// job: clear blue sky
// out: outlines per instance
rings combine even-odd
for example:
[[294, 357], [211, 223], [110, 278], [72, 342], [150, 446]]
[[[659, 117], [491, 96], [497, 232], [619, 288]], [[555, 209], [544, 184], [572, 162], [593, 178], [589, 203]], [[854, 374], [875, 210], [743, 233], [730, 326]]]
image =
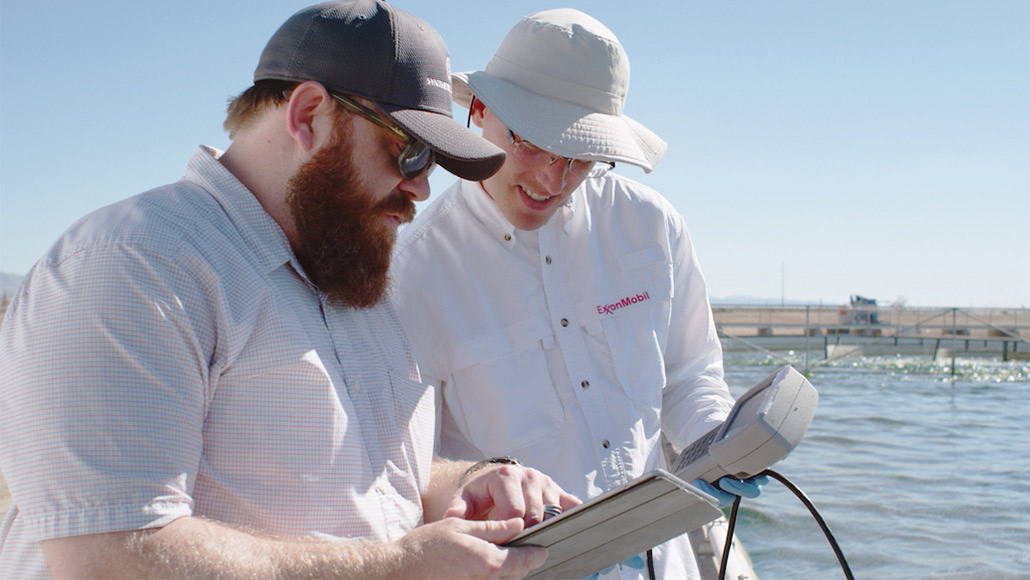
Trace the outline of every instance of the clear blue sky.
[[[507, 30], [525, 13], [561, 6], [579, 7], [608, 25], [626, 46], [633, 70], [626, 112], [670, 142], [668, 153], [651, 175], [630, 167], [623, 172], [660, 190], [684, 214], [714, 297], [755, 296], [836, 304], [854, 293], [915, 306], [1030, 306], [1030, 1], [872, 0], [601, 1], [398, 0], [391, 2], [428, 20], [447, 41], [454, 71], [482, 69]], [[198, 143], [225, 148], [229, 141], [221, 129], [226, 98], [246, 89], [264, 42], [285, 18], [308, 2], [218, 0], [166, 2], [2, 1], [0, 15], [0, 271], [23, 274], [69, 224], [88, 211], [177, 178]], [[440, 170], [431, 179], [437, 193], [453, 180]]]

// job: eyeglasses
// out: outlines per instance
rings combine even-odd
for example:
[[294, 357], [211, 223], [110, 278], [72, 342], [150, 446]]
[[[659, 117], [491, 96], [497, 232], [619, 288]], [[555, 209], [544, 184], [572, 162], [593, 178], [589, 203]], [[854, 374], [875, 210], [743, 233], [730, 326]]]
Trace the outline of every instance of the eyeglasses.
[[370, 122], [388, 130], [406, 142], [406, 146], [397, 158], [397, 166], [402, 177], [407, 180], [416, 178], [425, 170], [429, 175], [435, 167], [435, 154], [429, 146], [420, 140], [410, 135], [406, 131], [382, 118], [374, 111], [342, 95], [330, 92], [331, 97], [349, 111], [362, 117]]
[[[522, 138], [510, 129], [508, 129], [509, 140], [512, 145], [516, 158], [525, 163], [534, 165], [545, 164], [549, 167], [560, 159], [564, 165], [562, 176], [561, 187], [564, 191], [568, 175], [572, 175], [577, 178], [587, 173], [594, 165], [596, 161], [568, 158], [553, 154], [534, 145]], [[615, 162], [606, 162], [599, 176], [615, 168]]]

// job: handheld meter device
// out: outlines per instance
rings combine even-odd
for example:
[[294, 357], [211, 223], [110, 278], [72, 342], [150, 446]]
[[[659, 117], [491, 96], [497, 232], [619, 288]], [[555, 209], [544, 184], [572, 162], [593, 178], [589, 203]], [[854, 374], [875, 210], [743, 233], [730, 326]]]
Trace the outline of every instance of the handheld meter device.
[[581, 578], [716, 519], [722, 515], [714, 499], [686, 483], [700, 478], [712, 483], [727, 474], [743, 479], [761, 472], [790, 453], [801, 440], [814, 414], [817, 398], [816, 390], [800, 373], [788, 365], [777, 370], [739, 397], [726, 420], [680, 453], [672, 467], [673, 474], [659, 468], [622, 487], [615, 489], [524, 530], [505, 545], [511, 546], [532, 545], [548, 547], [548, 556], [544, 565], [526, 578]]
[[745, 479], [757, 474], [788, 455], [799, 443], [814, 416], [818, 395], [815, 389], [805, 377], [791, 366], [786, 365], [769, 375], [739, 397], [726, 420], [683, 450], [677, 457], [670, 471], [688, 483], [698, 478], [711, 483], [726, 475]]

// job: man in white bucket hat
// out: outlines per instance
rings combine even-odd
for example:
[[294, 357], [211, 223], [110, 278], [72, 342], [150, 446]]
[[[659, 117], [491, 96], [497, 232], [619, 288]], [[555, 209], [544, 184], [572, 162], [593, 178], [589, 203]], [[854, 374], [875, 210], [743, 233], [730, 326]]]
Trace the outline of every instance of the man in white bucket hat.
[[[570, 8], [539, 12], [521, 19], [508, 33], [484, 71], [452, 74], [454, 100], [469, 109], [470, 121], [508, 155], [501, 171], [481, 181], [460, 180], [400, 233], [392, 265], [397, 302], [417, 355], [423, 380], [438, 384], [441, 400], [440, 451], [444, 456], [474, 460], [509, 455], [548, 474], [566, 490], [582, 498], [595, 497], [665, 465], [660, 443], [662, 433], [679, 450], [724, 420], [733, 403], [723, 376], [722, 355], [703, 278], [681, 215], [656, 191], [610, 172], [617, 162], [652, 170], [666, 149], [665, 141], [622, 113], [629, 82], [629, 61], [614, 33], [592, 17]], [[603, 573], [603, 577], [698, 577], [697, 566], [685, 535]], [[758, 483], [735, 481], [737, 494], [757, 495]]]

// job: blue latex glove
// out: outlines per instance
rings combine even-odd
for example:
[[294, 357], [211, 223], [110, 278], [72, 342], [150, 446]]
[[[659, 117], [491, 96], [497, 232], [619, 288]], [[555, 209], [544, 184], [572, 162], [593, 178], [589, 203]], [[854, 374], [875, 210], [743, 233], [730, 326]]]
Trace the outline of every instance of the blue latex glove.
[[694, 480], [691, 484], [702, 491], [714, 497], [718, 500], [720, 508], [729, 507], [737, 496], [755, 498], [759, 496], [763, 485], [768, 484], [768, 476], [758, 475], [745, 480], [741, 480], [728, 476], [718, 479], [718, 488], [700, 479]]
[[[620, 563], [623, 566], [638, 570], [643, 570], [646, 566], [644, 559], [639, 555], [627, 559]], [[606, 574], [614, 569], [618, 564], [607, 567], [603, 570], [588, 577], [584, 580], [596, 580], [601, 576]]]

